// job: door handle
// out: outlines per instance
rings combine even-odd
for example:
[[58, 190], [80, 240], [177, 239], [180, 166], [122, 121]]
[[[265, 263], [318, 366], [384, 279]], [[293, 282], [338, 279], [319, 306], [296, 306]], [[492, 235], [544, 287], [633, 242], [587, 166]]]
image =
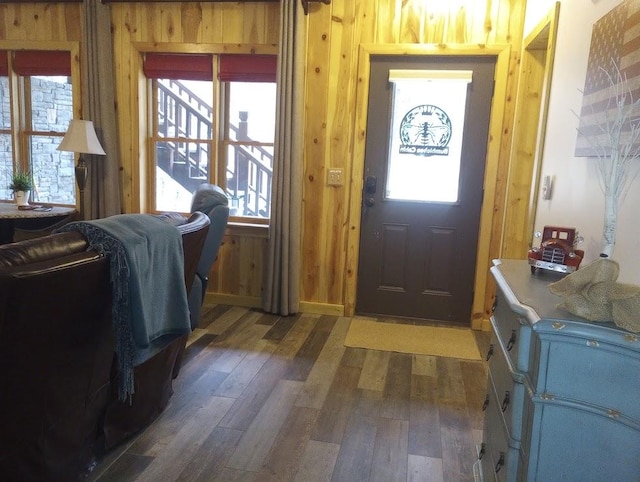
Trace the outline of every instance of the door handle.
[[373, 194], [376, 192], [377, 188], [377, 180], [376, 176], [370, 176], [372, 175], [365, 177], [365, 193], [369, 194]]
[[371, 207], [375, 205], [375, 199], [372, 197], [370, 196], [365, 198], [365, 204], [367, 207]]

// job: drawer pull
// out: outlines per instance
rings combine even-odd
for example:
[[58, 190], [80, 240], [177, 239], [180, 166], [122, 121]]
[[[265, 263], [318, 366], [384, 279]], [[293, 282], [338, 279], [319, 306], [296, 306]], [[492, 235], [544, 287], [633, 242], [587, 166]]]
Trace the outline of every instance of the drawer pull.
[[501, 408], [502, 412], [505, 412], [507, 409], [509, 405], [510, 401], [510, 392], [506, 390], [504, 398], [502, 402]]
[[489, 394], [486, 394], [484, 402], [482, 406], [482, 411], [485, 411], [489, 404], [489, 400], [490, 400]]
[[505, 454], [504, 452], [500, 452], [500, 454], [498, 462], [496, 464], [495, 469], [495, 473], [501, 472], [500, 471], [501, 469], [504, 464], [505, 460]]
[[511, 350], [515, 344], [517, 335], [516, 334], [516, 330], [512, 330], [511, 336], [507, 344], [507, 348], [506, 346], [507, 351], [511, 351]]
[[487, 360], [488, 362], [494, 353], [494, 345], [490, 343], [486, 358], [486, 362]]
[[483, 457], [485, 453], [485, 443], [482, 443], [481, 446], [481, 448], [478, 454], [478, 460], [481, 460]]

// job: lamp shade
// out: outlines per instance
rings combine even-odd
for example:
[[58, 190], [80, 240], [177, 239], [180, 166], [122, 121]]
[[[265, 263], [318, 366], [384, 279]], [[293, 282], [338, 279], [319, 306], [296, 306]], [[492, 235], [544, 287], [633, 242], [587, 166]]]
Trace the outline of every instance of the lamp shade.
[[62, 151], [66, 151], [78, 153], [106, 155], [97, 137], [94, 126], [92, 121], [80, 120], [71, 120], [67, 132], [64, 137], [57, 150]]

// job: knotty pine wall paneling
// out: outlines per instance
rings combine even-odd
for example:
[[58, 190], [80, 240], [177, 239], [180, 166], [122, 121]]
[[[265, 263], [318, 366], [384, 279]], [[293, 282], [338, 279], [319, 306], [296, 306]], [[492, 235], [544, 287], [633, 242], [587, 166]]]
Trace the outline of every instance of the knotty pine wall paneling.
[[[498, 257], [502, 248], [504, 207], [507, 202], [505, 185], [508, 171], [519, 57], [524, 19], [525, 0], [470, 0], [463, 2], [443, 2], [439, 0], [332, 0], [330, 5], [312, 4], [307, 17], [307, 55], [305, 95], [305, 147], [303, 163], [303, 219], [302, 264], [300, 278], [303, 309], [334, 314], [353, 310], [356, 277], [362, 173], [354, 170], [353, 147], [366, 135], [356, 118], [359, 81], [359, 52], [362, 45], [458, 48], [488, 45], [507, 45], [511, 47], [509, 78], [501, 92], [496, 92], [504, 123], [492, 132], [490, 143], [498, 144], [497, 158], [486, 174], [485, 203], [490, 214], [482, 218], [480, 246], [483, 254], [478, 263], [474, 309], [474, 327], [480, 319], [486, 319], [493, 294], [484, 274], [492, 257]], [[150, 174], [144, 168], [146, 126], [137, 122], [148, 106], [142, 96], [144, 80], [141, 74], [140, 52], [153, 49], [173, 51], [234, 51], [248, 46], [257, 52], [277, 52], [279, 4], [275, 3], [144, 2], [111, 4], [116, 75], [117, 109], [121, 139], [121, 164], [125, 213], [145, 210]], [[266, 231], [237, 230], [233, 226], [226, 237], [209, 285], [210, 293], [241, 304], [258, 306], [261, 294], [266, 236]], [[81, 4], [16, 4], [0, 4], [0, 40], [79, 41], [81, 30]], [[345, 175], [345, 186], [331, 187], [326, 185], [326, 170], [330, 167], [343, 168]]]
[[[485, 45], [510, 45], [508, 77], [493, 107], [500, 113], [501, 125], [492, 127], [490, 146], [496, 158], [486, 173], [485, 190], [485, 205], [482, 222], [472, 326], [479, 329], [486, 320], [492, 301], [492, 287], [487, 285], [486, 276], [491, 258], [499, 255], [502, 237], [505, 184], [508, 169], [517, 75], [525, 5], [524, 1], [476, 1], [450, 8], [447, 3], [418, 0], [372, 0], [365, 2], [333, 0], [331, 4], [312, 11], [308, 18], [307, 82], [306, 91], [306, 138], [303, 217], [304, 221], [302, 289], [304, 307], [310, 309], [332, 307], [354, 313], [362, 179], [361, 166], [353, 166], [363, 160], [354, 160], [354, 141], [361, 142], [366, 134], [356, 118], [358, 84], [367, 80], [359, 76], [358, 53], [362, 45], [402, 50], [403, 46], [460, 50], [461, 55]], [[326, 170], [330, 167], [342, 167], [345, 171], [345, 187], [326, 187]]]
[[[17, 41], [22, 40], [32, 42], [46, 42], [73, 41], [77, 42], [81, 40], [82, 13], [81, 4], [75, 3], [2, 3], [0, 7], [0, 41]], [[47, 48], [42, 44], [41, 49]]]
[[[277, 53], [279, 5], [275, 3], [191, 3], [111, 3], [117, 80], [116, 90], [119, 108], [118, 116], [120, 129], [125, 212], [138, 212], [147, 210], [148, 186], [154, 173], [143, 162], [146, 156], [146, 127], [138, 119], [144, 119], [147, 105], [144, 95], [145, 80], [141, 71], [141, 52], [152, 51], [193, 52], [240, 52]], [[251, 306], [259, 306], [263, 280], [263, 263], [266, 246], [266, 228], [242, 229], [231, 226], [223, 241], [218, 260], [211, 273], [208, 290], [219, 295], [222, 301]]]

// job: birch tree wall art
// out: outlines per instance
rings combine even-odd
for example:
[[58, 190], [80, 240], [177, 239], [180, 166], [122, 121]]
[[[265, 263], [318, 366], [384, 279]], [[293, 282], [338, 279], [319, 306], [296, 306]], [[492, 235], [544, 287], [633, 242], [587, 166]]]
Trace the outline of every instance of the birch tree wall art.
[[596, 158], [598, 176], [605, 200], [601, 256], [610, 258], [614, 252], [618, 208], [624, 200], [626, 193], [638, 170], [633, 165], [640, 156], [640, 51], [638, 47], [640, 40], [640, 0], [626, 0], [595, 23], [593, 28], [589, 58], [579, 122], [575, 155]]

